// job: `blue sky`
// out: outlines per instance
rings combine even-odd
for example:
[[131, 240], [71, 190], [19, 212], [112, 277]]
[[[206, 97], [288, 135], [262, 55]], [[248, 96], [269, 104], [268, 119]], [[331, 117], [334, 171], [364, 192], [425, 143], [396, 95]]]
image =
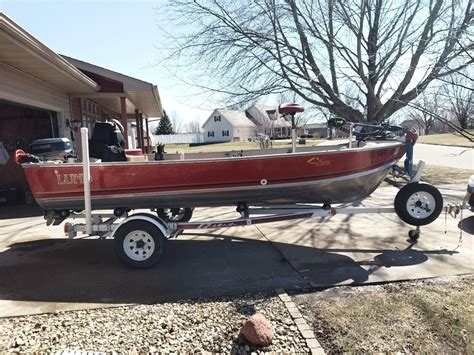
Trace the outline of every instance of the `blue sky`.
[[178, 84], [176, 79], [169, 75], [167, 70], [159, 64], [165, 54], [158, 48], [166, 46], [166, 39], [159, 30], [160, 14], [156, 9], [163, 5], [166, 0], [48, 0], [0, 0], [0, 9], [9, 17], [55, 52], [66, 55], [153, 83], [158, 86], [164, 108], [170, 113], [179, 115], [183, 121], [199, 119], [203, 121], [213, 107], [213, 103], [208, 103], [205, 111], [197, 108], [202, 103], [192, 97], [190, 91]]

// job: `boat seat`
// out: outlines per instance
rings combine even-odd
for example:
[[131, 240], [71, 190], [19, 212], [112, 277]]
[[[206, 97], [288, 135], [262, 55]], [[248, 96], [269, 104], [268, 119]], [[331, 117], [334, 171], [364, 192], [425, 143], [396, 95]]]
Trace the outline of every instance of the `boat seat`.
[[125, 141], [121, 132], [113, 122], [96, 122], [91, 139], [89, 140], [90, 156], [101, 160], [105, 162], [118, 161], [127, 161], [124, 150], [125, 146]]
[[94, 142], [100, 142], [107, 145], [112, 145], [121, 146], [123, 149], [125, 146], [125, 141], [122, 134], [113, 122], [96, 122], [93, 131], [92, 136], [90, 140]]
[[284, 114], [289, 114], [293, 115], [298, 112], [304, 112], [304, 110], [305, 110], [303, 106], [293, 103], [283, 103], [285, 104], [281, 104], [278, 108], [278, 112], [281, 114], [286, 115]]

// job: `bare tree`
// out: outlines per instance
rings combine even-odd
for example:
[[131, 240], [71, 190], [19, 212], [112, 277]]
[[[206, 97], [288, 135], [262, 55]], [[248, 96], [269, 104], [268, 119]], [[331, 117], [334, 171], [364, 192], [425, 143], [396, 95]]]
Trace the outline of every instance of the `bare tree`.
[[[473, 58], [469, 53], [474, 47], [469, 39], [473, 18], [472, 0], [414, 0], [408, 1], [388, 0], [181, 0], [169, 0], [168, 17], [176, 25], [182, 24], [182, 35], [171, 34], [175, 41], [176, 47], [170, 58], [179, 65], [191, 66], [198, 75], [197, 80], [188, 79], [198, 87], [215, 92], [220, 96], [235, 103], [249, 102], [266, 95], [291, 91], [307, 102], [327, 109], [333, 114], [354, 121], [380, 121], [388, 118], [422, 93], [433, 80], [445, 77], [473, 63]], [[353, 95], [347, 96], [349, 86]]]
[[201, 131], [201, 125], [199, 121], [200, 120], [195, 119], [186, 123], [185, 128], [185, 132], [188, 133], [200, 133]]
[[417, 101], [417, 107], [424, 109], [422, 110], [415, 108], [411, 108], [408, 114], [409, 118], [414, 121], [417, 122], [418, 126], [417, 128], [419, 132], [424, 130], [424, 134], [428, 135], [434, 130], [437, 121], [436, 116], [442, 116], [444, 111], [442, 103], [443, 97], [440, 91], [444, 89], [439, 88], [435, 91], [431, 92], [426, 92], [422, 95], [421, 95]]
[[472, 122], [474, 114], [474, 81], [470, 76], [459, 73], [449, 77], [448, 84], [444, 86], [444, 92], [448, 102], [447, 109], [449, 112], [451, 119], [456, 121], [456, 122], [461, 128], [465, 129], [469, 128], [469, 122], [472, 126]]
[[175, 133], [181, 133], [183, 129], [183, 120], [181, 116], [175, 111], [172, 111], [169, 116], [171, 122]]

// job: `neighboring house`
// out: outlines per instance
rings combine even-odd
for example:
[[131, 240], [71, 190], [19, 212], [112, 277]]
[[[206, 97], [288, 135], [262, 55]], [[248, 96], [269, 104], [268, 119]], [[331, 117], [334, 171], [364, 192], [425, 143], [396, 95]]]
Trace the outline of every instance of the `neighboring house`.
[[326, 123], [309, 123], [311, 124], [306, 124], [303, 128], [305, 136], [306, 135], [311, 135], [315, 138], [324, 138], [328, 136], [328, 128]]
[[251, 121], [247, 117], [244, 111], [225, 109], [215, 109], [202, 126], [205, 140], [207, 142], [218, 142], [241, 141], [247, 141], [247, 138], [257, 133], [257, 126]]
[[280, 117], [277, 111], [277, 107], [260, 105], [253, 105], [247, 109], [246, 112], [247, 117], [257, 126], [257, 131], [260, 133], [264, 133], [270, 136], [289, 136], [291, 131], [291, 124], [282, 117]]

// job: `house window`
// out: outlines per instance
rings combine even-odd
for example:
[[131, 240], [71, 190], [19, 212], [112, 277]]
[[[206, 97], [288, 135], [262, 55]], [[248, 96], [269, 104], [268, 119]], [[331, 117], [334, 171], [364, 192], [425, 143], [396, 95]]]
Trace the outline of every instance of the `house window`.
[[82, 99], [82, 114], [95, 119], [96, 120], [100, 120], [100, 112], [98, 105], [92, 101], [84, 99], [83, 101]]
[[88, 134], [90, 140], [92, 138], [92, 134], [95, 124], [96, 120], [92, 117], [84, 115], [82, 115], [82, 127], [87, 127], [88, 129]]
[[207, 132], [208, 136], [209, 137], [214, 137], [214, 131], [209, 131]]
[[225, 132], [223, 129], [222, 134], [222, 136], [229, 136], [229, 130], [225, 130]]
[[218, 116], [214, 116], [214, 122], [220, 122], [221, 120], [221, 116], [220, 115]]

